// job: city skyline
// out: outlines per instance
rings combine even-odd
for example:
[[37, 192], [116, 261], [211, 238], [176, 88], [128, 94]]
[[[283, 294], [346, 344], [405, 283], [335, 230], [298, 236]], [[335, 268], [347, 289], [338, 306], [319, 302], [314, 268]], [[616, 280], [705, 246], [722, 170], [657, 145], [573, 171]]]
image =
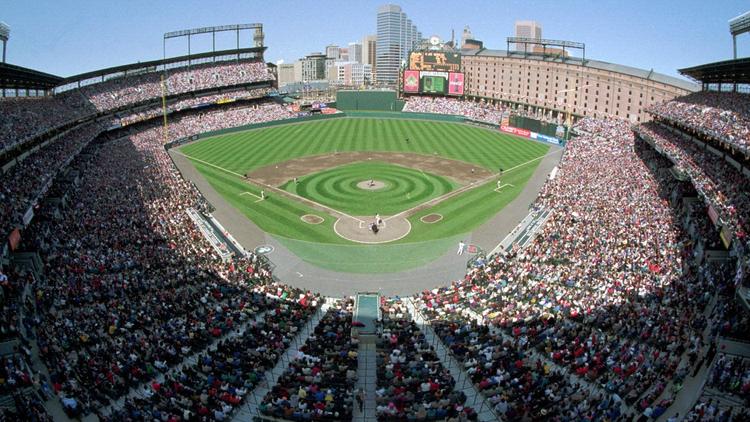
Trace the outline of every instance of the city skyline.
[[[323, 0], [314, 4], [296, 4], [286, 1], [273, 2], [259, 7], [243, 2], [223, 2], [221, 7], [207, 8], [204, 3], [192, 1], [181, 2], [179, 7], [168, 1], [132, 1], [125, 9], [121, 5], [86, 1], [60, 2], [45, 0], [27, 4], [15, 3], [6, 9], [0, 19], [11, 27], [7, 62], [63, 76], [124, 64], [162, 58], [162, 33], [186, 28], [249, 22], [262, 22], [266, 36], [266, 61], [291, 63], [330, 44], [346, 46], [376, 32], [377, 8], [390, 2], [363, 1], [353, 5], [345, 2]], [[505, 38], [514, 34], [515, 20], [534, 20], [544, 26], [544, 38], [562, 39], [586, 43], [589, 58], [641, 68], [679, 77], [678, 68], [731, 58], [731, 37], [728, 30], [728, 20], [748, 10], [746, 2], [730, 0], [712, 6], [699, 1], [659, 2], [636, 1], [627, 3], [605, 1], [594, 4], [581, 1], [560, 2], [544, 1], [529, 2], [509, 1], [501, 5], [484, 1], [468, 1], [460, 9], [450, 8], [454, 3], [438, 0], [427, 4], [408, 1], [396, 2], [425, 37], [435, 34], [446, 40], [454, 29], [457, 41], [464, 26], [470, 26], [475, 38], [483, 41], [487, 49], [506, 49]], [[750, 55], [749, 36], [738, 38], [738, 53], [742, 58]], [[168, 44], [167, 55], [184, 54], [184, 46]], [[210, 48], [210, 41], [194, 39], [193, 51]]]

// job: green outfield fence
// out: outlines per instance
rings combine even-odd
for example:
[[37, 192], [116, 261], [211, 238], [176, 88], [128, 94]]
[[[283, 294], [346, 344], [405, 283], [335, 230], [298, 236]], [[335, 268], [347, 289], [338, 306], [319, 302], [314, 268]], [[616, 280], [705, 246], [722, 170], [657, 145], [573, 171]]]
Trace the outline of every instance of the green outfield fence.
[[453, 115], [426, 113], [398, 112], [359, 111], [350, 111], [345, 113], [349, 117], [373, 118], [377, 119], [386, 118], [417, 120], [427, 120], [447, 122], [462, 123], [466, 121], [465, 117]]
[[510, 126], [526, 129], [541, 134], [562, 139], [566, 139], [567, 132], [567, 128], [563, 126], [564, 130], [562, 135], [557, 132], [558, 124], [548, 123], [524, 116], [512, 115], [510, 117]]
[[345, 111], [385, 111], [398, 112], [402, 110], [404, 106], [404, 102], [397, 99], [396, 91], [338, 91], [336, 99], [337, 109]]

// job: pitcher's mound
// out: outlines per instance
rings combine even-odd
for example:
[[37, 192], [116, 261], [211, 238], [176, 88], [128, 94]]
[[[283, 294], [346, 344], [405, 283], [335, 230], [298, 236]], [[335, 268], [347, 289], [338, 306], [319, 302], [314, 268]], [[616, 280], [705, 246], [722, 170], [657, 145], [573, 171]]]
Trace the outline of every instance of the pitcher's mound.
[[341, 216], [334, 224], [334, 230], [336, 234], [343, 238], [354, 242], [366, 244], [376, 244], [392, 242], [404, 238], [411, 230], [411, 223], [405, 218], [400, 216], [395, 218], [383, 217], [384, 222], [379, 227], [378, 233], [374, 233], [370, 226], [376, 220], [374, 216], [353, 217]]
[[365, 180], [367, 181], [362, 181], [356, 184], [359, 189], [368, 190], [377, 190], [381, 189], [385, 187], [385, 183], [381, 181], [375, 180]]

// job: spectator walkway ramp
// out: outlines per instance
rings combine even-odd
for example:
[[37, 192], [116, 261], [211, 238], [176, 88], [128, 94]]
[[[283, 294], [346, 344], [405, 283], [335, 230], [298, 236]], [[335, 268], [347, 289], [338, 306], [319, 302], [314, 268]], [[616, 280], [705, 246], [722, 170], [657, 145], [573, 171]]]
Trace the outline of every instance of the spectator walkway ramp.
[[364, 397], [362, 410], [361, 411], [356, 399], [354, 403], [353, 422], [377, 422], [376, 407], [377, 371], [377, 363], [376, 342], [371, 342], [365, 343], [360, 341], [358, 351], [358, 380], [356, 388], [363, 391]]
[[430, 324], [415, 307], [411, 299], [405, 301], [406, 306], [414, 321], [423, 333], [427, 342], [433, 347], [445, 368], [448, 368], [456, 383], [454, 389], [457, 391], [462, 391], [467, 397], [465, 405], [473, 408], [477, 412], [479, 422], [487, 422], [499, 420], [493, 411], [491, 405], [487, 399], [476, 389], [468, 375], [435, 333]]
[[271, 369], [265, 372], [263, 379], [256, 387], [256, 388], [245, 397], [245, 402], [232, 416], [231, 421], [250, 421], [258, 419], [263, 420], [278, 420], [273, 418], [268, 418], [260, 414], [259, 406], [265, 396], [273, 387], [289, 365], [296, 357], [300, 349], [328, 309], [337, 301], [328, 297], [326, 300], [321, 307], [307, 323], [303, 327], [291, 342], [290, 346], [284, 354], [282, 354], [275, 366]]

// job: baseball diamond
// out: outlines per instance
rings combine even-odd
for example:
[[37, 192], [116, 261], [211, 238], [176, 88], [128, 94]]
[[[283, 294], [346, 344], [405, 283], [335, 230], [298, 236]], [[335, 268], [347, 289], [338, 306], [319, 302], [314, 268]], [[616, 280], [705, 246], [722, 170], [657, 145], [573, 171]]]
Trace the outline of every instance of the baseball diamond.
[[[406, 256], [396, 245], [431, 242], [441, 244], [448, 239], [469, 232], [494, 215], [520, 193], [541, 159], [549, 152], [551, 147], [495, 131], [463, 124], [424, 120], [362, 118], [356, 117], [255, 129], [207, 138], [180, 148], [179, 153], [187, 156], [218, 193], [266, 232], [276, 236], [301, 258], [324, 268], [363, 272], [386, 272], [406, 269], [437, 258], [442, 252], [441, 247], [416, 248]], [[369, 224], [377, 214], [385, 221], [391, 218], [405, 219], [403, 223], [380, 228], [374, 239]], [[514, 185], [499, 193], [495, 192], [498, 166], [507, 170], [502, 182]], [[444, 216], [440, 224], [427, 224], [420, 218], [434, 212]], [[357, 186], [377, 179], [382, 188], [369, 190]], [[318, 224], [311, 224], [303, 215], [317, 215], [323, 220]], [[365, 258], [356, 249], [362, 243], [369, 244]], [[244, 192], [260, 195], [261, 190], [266, 197], [262, 202]], [[358, 261], [367, 261], [355, 267], [348, 260], [349, 255]], [[343, 249], [337, 246], [335, 254], [328, 250], [332, 245], [347, 245]], [[316, 244], [316, 248], [307, 247], [308, 242]]]

